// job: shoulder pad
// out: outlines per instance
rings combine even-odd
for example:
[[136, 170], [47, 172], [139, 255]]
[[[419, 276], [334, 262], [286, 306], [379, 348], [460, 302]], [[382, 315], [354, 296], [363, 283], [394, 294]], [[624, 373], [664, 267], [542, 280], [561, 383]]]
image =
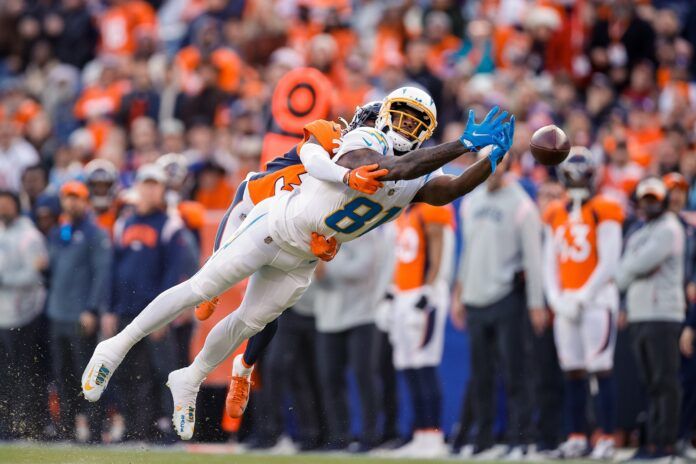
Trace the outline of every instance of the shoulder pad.
[[361, 127], [349, 132], [342, 137], [342, 143], [337, 155], [340, 156], [350, 151], [361, 149], [370, 149], [385, 156], [393, 154], [393, 148], [388, 137], [378, 130], [373, 128], [365, 127]]

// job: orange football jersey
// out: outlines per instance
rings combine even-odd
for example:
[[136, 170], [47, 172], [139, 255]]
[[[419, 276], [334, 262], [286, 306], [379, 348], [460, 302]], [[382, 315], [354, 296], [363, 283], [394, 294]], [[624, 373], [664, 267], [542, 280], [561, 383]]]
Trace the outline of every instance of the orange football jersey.
[[554, 248], [558, 265], [559, 285], [562, 290], [575, 290], [581, 288], [592, 274], [598, 262], [597, 235], [597, 226], [605, 221], [615, 221], [622, 223], [624, 219], [624, 213], [619, 203], [603, 195], [596, 195], [582, 205], [580, 214], [576, 217], [570, 212], [568, 203], [560, 200], [552, 202], [547, 208], [543, 216], [544, 222], [551, 227], [553, 232]]
[[429, 224], [438, 224], [448, 227], [454, 227], [455, 220], [452, 206], [448, 205], [439, 207], [423, 203], [418, 203], [409, 207], [396, 221], [397, 231], [397, 261], [394, 276], [394, 284], [400, 290], [408, 290], [424, 286], [428, 265], [426, 229]]
[[334, 122], [323, 120], [316, 120], [304, 126], [304, 138], [299, 144], [292, 148], [288, 154], [277, 159], [283, 167], [273, 170], [274, 160], [267, 164], [268, 171], [260, 174], [258, 178], [252, 178], [248, 183], [248, 192], [253, 203], [257, 204], [264, 199], [273, 196], [278, 189], [291, 191], [302, 182], [300, 175], [307, 173], [299, 158], [299, 152], [303, 144], [309, 140], [310, 136], [314, 136], [322, 147], [328, 152], [331, 158], [334, 154], [334, 149], [338, 148], [337, 142], [341, 136], [340, 126]]

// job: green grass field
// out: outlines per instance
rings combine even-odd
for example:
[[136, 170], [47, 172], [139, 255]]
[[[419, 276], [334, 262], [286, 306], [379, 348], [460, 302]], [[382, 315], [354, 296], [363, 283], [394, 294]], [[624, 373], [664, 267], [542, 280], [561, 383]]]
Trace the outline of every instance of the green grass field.
[[[182, 450], [141, 449], [63, 446], [33, 444], [31, 445], [0, 445], [0, 464], [192, 464], [196, 463], [213, 464], [377, 464], [399, 463], [418, 464], [427, 464], [464, 462], [456, 459], [442, 460], [423, 460], [385, 459], [347, 455], [336, 456], [322, 455], [273, 456], [257, 454], [235, 455], [236, 454], [193, 453]], [[564, 461], [564, 464], [573, 464], [581, 461]]]

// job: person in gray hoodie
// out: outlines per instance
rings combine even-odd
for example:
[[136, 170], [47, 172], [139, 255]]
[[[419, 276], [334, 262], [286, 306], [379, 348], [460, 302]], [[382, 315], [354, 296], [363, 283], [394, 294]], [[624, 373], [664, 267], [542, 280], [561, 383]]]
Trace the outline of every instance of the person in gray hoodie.
[[20, 203], [16, 193], [0, 190], [0, 371], [2, 375], [0, 382], [0, 439], [37, 437], [40, 414], [45, 412], [46, 406], [41, 400], [41, 391], [37, 387], [41, 382], [40, 376], [46, 375], [40, 370], [39, 357], [40, 315], [44, 306], [46, 292], [42, 272], [46, 268], [47, 254], [43, 237], [28, 218], [20, 217]]
[[638, 457], [659, 458], [673, 454], [677, 438], [681, 392], [678, 374], [680, 365], [679, 344], [681, 326], [685, 316], [684, 267], [685, 234], [677, 216], [667, 209], [667, 188], [659, 178], [649, 177], [639, 183], [636, 190], [639, 207], [645, 218], [645, 223], [631, 235], [627, 242], [617, 275], [618, 287], [626, 293], [627, 317], [634, 350], [649, 396], [647, 435], [647, 447], [639, 451]]

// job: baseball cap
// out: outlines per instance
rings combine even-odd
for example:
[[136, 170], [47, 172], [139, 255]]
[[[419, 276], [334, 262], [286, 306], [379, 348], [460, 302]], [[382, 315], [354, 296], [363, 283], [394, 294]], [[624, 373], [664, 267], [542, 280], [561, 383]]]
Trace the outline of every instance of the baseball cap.
[[86, 200], [89, 196], [89, 191], [85, 184], [79, 181], [73, 180], [74, 181], [69, 181], [62, 185], [60, 189], [60, 196], [66, 196], [73, 195]]
[[666, 197], [667, 191], [666, 187], [663, 181], [656, 177], [650, 177], [642, 180], [638, 185], [636, 191], [636, 197], [640, 199], [648, 195], [651, 195], [661, 201]]
[[153, 163], [142, 165], [138, 170], [136, 176], [136, 182], [154, 181], [162, 184], [166, 183], [167, 177], [164, 169], [160, 166]]

